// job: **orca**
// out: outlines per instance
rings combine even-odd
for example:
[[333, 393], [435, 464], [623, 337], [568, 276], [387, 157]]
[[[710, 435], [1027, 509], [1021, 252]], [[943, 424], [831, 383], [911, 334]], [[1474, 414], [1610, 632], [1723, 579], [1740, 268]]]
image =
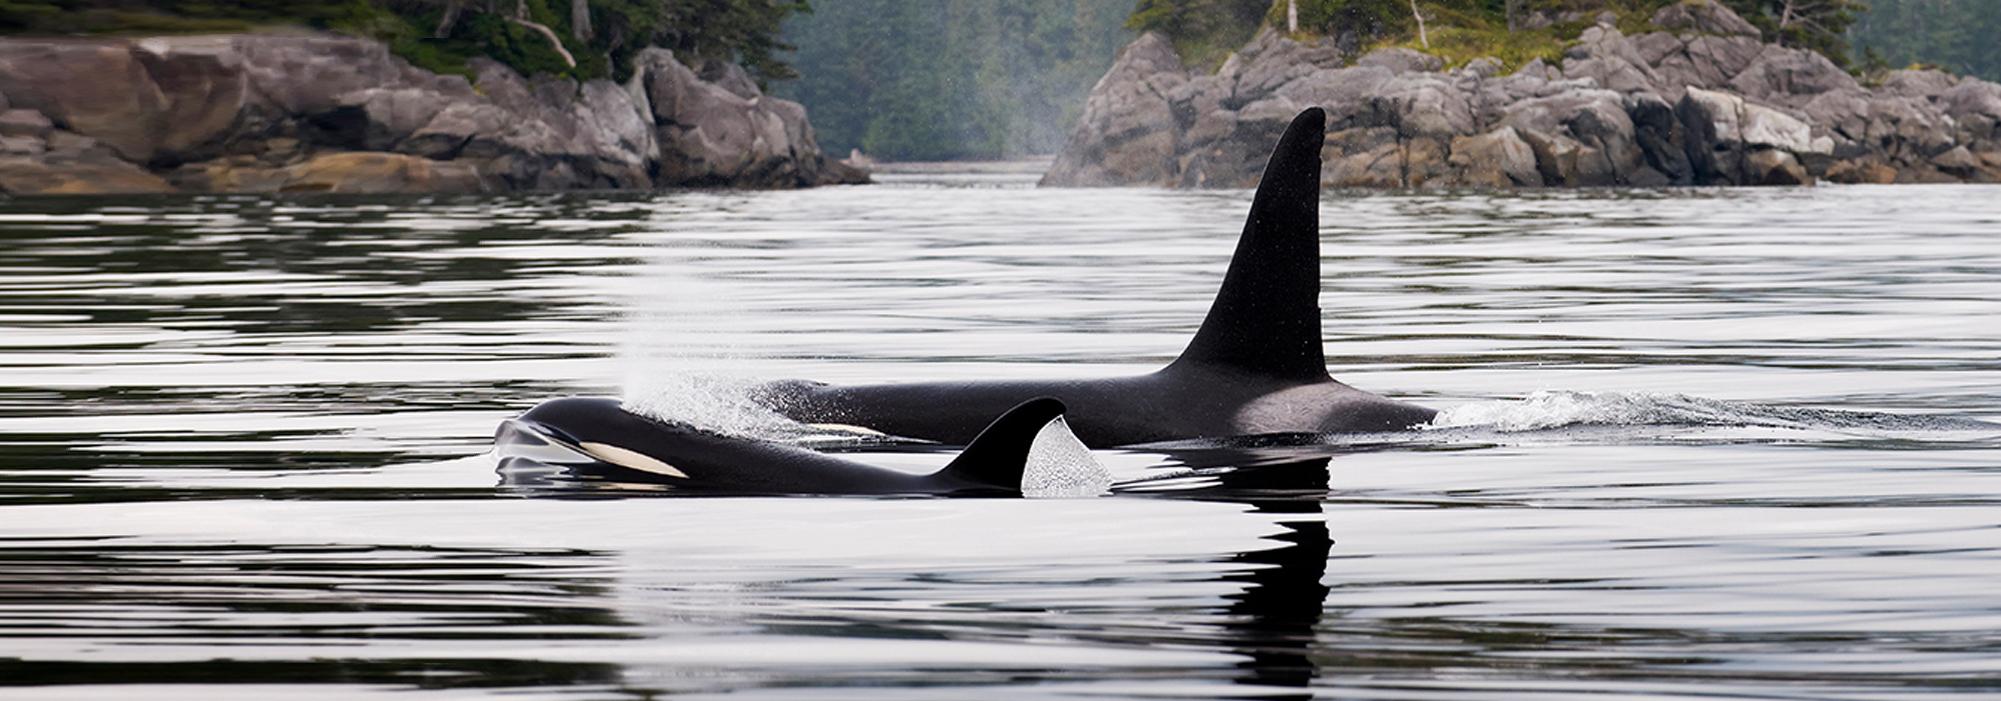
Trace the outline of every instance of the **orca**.
[[798, 422], [847, 424], [895, 436], [959, 444], [976, 435], [987, 418], [1030, 397], [1053, 396], [1069, 406], [1068, 421], [1080, 439], [1099, 448], [1173, 440], [1275, 433], [1343, 433], [1400, 431], [1430, 421], [1436, 411], [1361, 391], [1333, 379], [1325, 367], [1321, 335], [1318, 203], [1326, 114], [1316, 106], [1294, 117], [1270, 156], [1224, 280], [1202, 324], [1181, 355], [1161, 370], [1138, 376], [1048, 381], [955, 381], [839, 386], [800, 380], [773, 382], [760, 389], [775, 410]]
[[777, 442], [724, 435], [628, 412], [617, 399], [574, 397], [545, 401], [497, 429], [496, 445], [519, 444], [521, 431], [560, 447], [592, 467], [587, 473], [633, 482], [661, 483], [689, 489], [742, 494], [1010, 496], [1031, 495], [1089, 496], [1104, 492], [1110, 483], [1109, 474], [1067, 428], [1064, 403], [1050, 397], [1033, 398], [1014, 406], [989, 424], [946, 466], [932, 474], [917, 474], [875, 466]]

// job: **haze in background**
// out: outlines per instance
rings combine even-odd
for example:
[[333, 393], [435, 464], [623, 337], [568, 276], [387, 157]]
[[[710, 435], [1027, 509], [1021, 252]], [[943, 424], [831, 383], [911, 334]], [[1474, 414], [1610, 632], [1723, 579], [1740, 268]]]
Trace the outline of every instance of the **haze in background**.
[[[901, 0], [815, 0], [812, 13], [792, 16], [783, 27], [784, 39], [798, 47], [790, 61], [801, 77], [772, 85], [772, 92], [808, 106], [821, 144], [832, 155], [858, 148], [871, 156], [893, 160], [945, 160], [1005, 158], [1056, 152], [1075, 123], [1089, 89], [1109, 66], [1119, 47], [1136, 35], [1124, 26], [1139, 4], [1132, 0], [1028, 0], [1000, 3], [983, 0], [946, 0], [918, 3]], [[1960, 73], [2001, 81], [2001, 43], [1991, 40], [2001, 29], [2001, 3], [1993, 0], [1873, 0], [1844, 33], [1855, 69], [1932, 64]], [[1218, 5], [1265, 5], [1265, 0], [1167, 0], [1153, 5], [1186, 5], [1190, 17], [1209, 17]], [[1748, 19], [1780, 21], [1784, 0], [1736, 0]], [[1610, 4], [1599, 0], [1526, 3], [1525, 7], [1584, 8]]]
[[993, 159], [1055, 153], [1076, 122], [1089, 89], [1108, 68], [1119, 47], [1134, 36], [1123, 26], [1133, 7], [1132, 0], [940, 0], [932, 3], [901, 0], [816, 0], [812, 13], [793, 16], [784, 26], [784, 39], [798, 47], [790, 61], [801, 77], [771, 86], [775, 94], [807, 105], [821, 145], [832, 155], [858, 148], [875, 157], [893, 160]]
[[2001, 3], [1994, 0], [1869, 0], [1870, 9], [1849, 29], [1857, 63], [1869, 63], [1873, 58], [1892, 68], [1900, 68], [1915, 64], [1934, 64], [1954, 73], [1977, 76], [1992, 81], [2001, 81], [2001, 14]]

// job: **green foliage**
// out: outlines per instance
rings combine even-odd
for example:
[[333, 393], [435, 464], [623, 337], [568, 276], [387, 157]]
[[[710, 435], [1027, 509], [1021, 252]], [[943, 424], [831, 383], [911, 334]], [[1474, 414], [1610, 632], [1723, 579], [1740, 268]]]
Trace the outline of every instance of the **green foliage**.
[[[239, 31], [270, 25], [299, 26], [378, 38], [411, 63], [438, 72], [465, 73], [467, 59], [484, 55], [528, 74], [549, 73], [581, 78], [620, 77], [630, 70], [630, 57], [647, 46], [662, 46], [689, 60], [714, 58], [741, 61], [759, 80], [782, 79], [794, 75], [779, 55], [791, 48], [777, 37], [783, 21], [793, 14], [811, 11], [806, 0], [587, 0], [593, 33], [581, 39], [570, 25], [570, 0], [0, 0], [0, 31], [39, 34], [135, 34]], [[515, 21], [516, 5], [525, 9], [527, 20], [550, 28], [578, 64], [572, 68], [544, 35]], [[441, 36], [433, 36], [452, 5], [460, 10]]]
[[1787, 46], [1811, 49], [1824, 55], [1837, 64], [1845, 66], [1849, 64], [1847, 30], [1868, 7], [1860, 0], [1722, 0], [1731, 8], [1760, 29], [1768, 41], [1775, 41]]
[[[1869, 0], [1870, 7], [1849, 30], [1849, 38], [1865, 55], [1865, 70], [1872, 66], [1880, 70], [1895, 66], [1934, 64], [1955, 72], [1982, 77], [1989, 80], [2001, 80], [2001, 26], [2001, 3], [1993, 0]], [[1877, 61], [1867, 59], [1873, 51]]]
[[1194, 66], [1219, 64], [1223, 58], [1254, 36], [1272, 5], [1270, 0], [1139, 0], [1125, 26], [1136, 32], [1158, 31], [1168, 38], [1186, 63]]
[[[1414, 30], [1414, 18], [1409, 9], [1408, 0], [1296, 0], [1301, 31], [1333, 36], [1352, 31], [1361, 40], [1372, 40], [1383, 36]], [[1272, 8], [1271, 18], [1276, 24], [1285, 22], [1285, 0], [1279, 0]]]
[[[1238, 46], [1228, 39], [1253, 35], [1261, 22], [1283, 26], [1289, 2], [1295, 5], [1301, 33], [1337, 38], [1362, 46], [1405, 46], [1441, 56], [1452, 66], [1482, 56], [1493, 56], [1514, 67], [1537, 58], [1555, 62], [1575, 36], [1609, 10], [1616, 18], [1617, 27], [1630, 34], [1653, 30], [1648, 21], [1657, 10], [1677, 0], [1343, 0], [1273, 0], [1265, 5], [1260, 17], [1246, 26], [1218, 8], [1246, 4], [1251, 0], [1138, 0], [1130, 26], [1167, 32], [1187, 59], [1190, 51], [1224, 54]], [[1721, 0], [1779, 43], [1820, 51], [1840, 65], [1847, 62], [1847, 30], [1865, 9], [1863, 0]], [[1984, 12], [2001, 12], [2001, 0], [1882, 0], [1897, 5], [1977, 7]], [[1529, 28], [1530, 16], [1557, 20], [1537, 28]], [[1422, 32], [1414, 12], [1423, 16]]]
[[1490, 57], [1499, 59], [1506, 70], [1511, 71], [1537, 59], [1554, 64], [1559, 63], [1571, 37], [1576, 36], [1576, 32], [1566, 33], [1557, 28], [1525, 29], [1509, 32], [1504, 24], [1485, 22], [1439, 23], [1428, 27], [1428, 48], [1416, 35], [1414, 30], [1390, 44], [1422, 51], [1444, 59], [1448, 68], [1459, 67], [1477, 58]]
[[854, 148], [898, 161], [1004, 157], [1056, 151], [1075, 123], [1088, 90], [1107, 69], [1118, 47], [1132, 37], [1121, 26], [1131, 0], [927, 0], [820, 0], [812, 14], [795, 17], [786, 27], [785, 38], [798, 45], [795, 62], [802, 78], [772, 86], [776, 94], [801, 101], [809, 108], [821, 145], [834, 154]]
[[[1402, 33], [1389, 43], [1423, 51], [1444, 58], [1448, 67], [1460, 66], [1476, 58], [1495, 57], [1510, 71], [1539, 58], [1549, 64], [1560, 64], [1565, 51], [1584, 30], [1596, 24], [1601, 13], [1612, 12], [1617, 27], [1630, 35], [1654, 30], [1648, 21], [1659, 8], [1677, 0], [1525, 0], [1517, 7], [1522, 16], [1515, 30], [1509, 31], [1505, 0], [1419, 0], [1419, 9], [1425, 13], [1429, 46], [1425, 46], [1412, 26], [1406, 25]], [[1535, 13], [1558, 20], [1547, 26], [1531, 29], [1526, 26], [1526, 14]], [[1409, 0], [1399, 2], [1408, 18]]]
[[0, 0], [0, 31], [43, 34], [166, 33], [237, 31], [265, 24], [280, 23], [322, 27], [380, 12], [362, 0], [301, 0], [293, 3], [274, 0], [243, 0], [235, 3], [191, 0]]

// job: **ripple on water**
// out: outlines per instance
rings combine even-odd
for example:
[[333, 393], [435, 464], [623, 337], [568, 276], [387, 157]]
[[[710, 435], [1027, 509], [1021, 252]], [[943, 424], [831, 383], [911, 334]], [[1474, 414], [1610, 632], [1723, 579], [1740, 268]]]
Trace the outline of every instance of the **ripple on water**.
[[1445, 409], [1429, 431], [1355, 436], [1268, 436], [1094, 451], [1116, 481], [1111, 498], [1062, 500], [676, 498], [629, 484], [502, 484], [494, 427], [540, 400], [571, 394], [620, 395], [637, 411], [728, 432], [827, 447], [912, 472], [937, 469], [952, 453], [785, 422], [746, 389], [774, 377], [866, 382], [1146, 373], [1176, 355], [1208, 307], [1249, 193], [1032, 189], [1022, 176], [905, 175], [863, 188], [514, 197], [17, 199], [0, 202], [0, 680], [3, 698], [329, 697], [653, 698], [665, 695], [833, 698], [1523, 698], [1527, 697], [1910, 698], [2001, 689], [2000, 514], [2001, 396], [2001, 249], [1992, 187], [1331, 194], [1323, 203], [1323, 306], [1330, 366], [1345, 383]]

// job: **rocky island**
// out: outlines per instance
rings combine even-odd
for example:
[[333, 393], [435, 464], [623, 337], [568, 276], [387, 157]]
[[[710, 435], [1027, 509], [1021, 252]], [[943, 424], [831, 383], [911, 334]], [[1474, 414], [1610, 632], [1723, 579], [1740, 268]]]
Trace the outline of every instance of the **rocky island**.
[[1292, 116], [1307, 106], [1322, 106], [1330, 113], [1322, 182], [1329, 186], [1386, 188], [1725, 185], [1799, 185], [1824, 180], [1848, 183], [2001, 182], [2001, 85], [1931, 70], [1894, 70], [1869, 86], [1815, 51], [1766, 42], [1756, 26], [1713, 0], [1689, 0], [1666, 5], [1652, 15], [1646, 32], [1627, 35], [1608, 13], [1578, 35], [1557, 63], [1535, 59], [1504, 75], [1500, 61], [1483, 57], [1447, 71], [1443, 59], [1404, 47], [1380, 48], [1358, 56], [1350, 43], [1331, 38], [1299, 40], [1267, 27], [1214, 71], [1190, 70], [1167, 37], [1148, 32], [1127, 46], [1090, 94], [1080, 122], [1042, 183], [1051, 186], [1247, 187], [1255, 183], [1267, 149]]
[[822, 154], [801, 104], [764, 95], [739, 65], [712, 60], [686, 65], [663, 48], [638, 51], [629, 81], [542, 76], [527, 77], [493, 60], [472, 59], [470, 79], [416, 68], [377, 40], [320, 33], [238, 34], [139, 38], [0, 38], [0, 192], [17, 194], [203, 192], [473, 192], [714, 186], [780, 188], [866, 181], [867, 176]]

